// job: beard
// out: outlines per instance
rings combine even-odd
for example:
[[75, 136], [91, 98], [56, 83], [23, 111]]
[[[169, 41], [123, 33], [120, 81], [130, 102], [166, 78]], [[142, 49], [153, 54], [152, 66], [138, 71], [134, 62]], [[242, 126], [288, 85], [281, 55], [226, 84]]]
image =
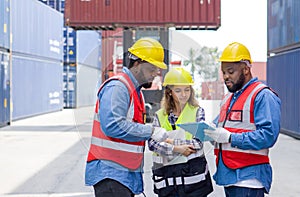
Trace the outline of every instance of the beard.
[[233, 93], [241, 89], [242, 89], [243, 86], [245, 81], [245, 77], [244, 74], [241, 74], [238, 80], [235, 84], [234, 83], [230, 89], [227, 85], [227, 89], [229, 90], [229, 92]]
[[152, 82], [147, 82], [149, 83], [145, 83], [140, 86], [144, 87], [146, 89], [151, 88], [152, 84]]

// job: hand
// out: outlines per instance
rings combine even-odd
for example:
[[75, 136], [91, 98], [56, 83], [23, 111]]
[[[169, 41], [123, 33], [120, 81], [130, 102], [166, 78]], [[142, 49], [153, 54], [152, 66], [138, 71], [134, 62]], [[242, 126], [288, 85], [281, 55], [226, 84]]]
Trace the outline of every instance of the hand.
[[196, 150], [195, 150], [193, 145], [177, 145], [179, 146], [174, 146], [174, 147], [173, 151], [181, 154], [185, 156], [189, 156], [191, 154], [196, 152]]
[[167, 138], [165, 141], [165, 142], [170, 144], [174, 144], [174, 139]]
[[168, 135], [165, 129], [160, 127], [154, 127], [153, 130], [154, 128], [151, 138], [154, 140], [160, 142], [165, 141], [168, 137]]
[[230, 141], [231, 132], [230, 132], [227, 130], [221, 127], [220, 127], [213, 130], [205, 129], [204, 131], [205, 135], [206, 135], [212, 138], [215, 142], [222, 143], [229, 143]]

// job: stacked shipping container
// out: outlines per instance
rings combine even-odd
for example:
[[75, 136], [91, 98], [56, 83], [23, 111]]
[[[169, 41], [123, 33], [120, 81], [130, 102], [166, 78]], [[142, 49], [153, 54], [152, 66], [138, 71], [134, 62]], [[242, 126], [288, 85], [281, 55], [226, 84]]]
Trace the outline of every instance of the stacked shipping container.
[[268, 52], [269, 56], [267, 62], [267, 83], [278, 93], [282, 103], [281, 132], [282, 132], [300, 139], [300, 77], [299, 79], [300, 71], [299, 67], [300, 57], [300, 13], [299, 15], [300, 4], [300, 0], [291, 0], [287, 1], [277, 0], [268, 0]]
[[0, 3], [0, 31], [0, 48], [8, 50], [10, 46], [9, 40], [10, 30], [10, 1], [8, 0], [1, 0]]
[[38, 0], [40, 1], [47, 5], [48, 5], [52, 8], [59, 11], [59, 12], [64, 13], [65, 4], [65, 0]]
[[10, 120], [10, 74], [9, 59], [9, 55], [7, 52], [0, 50], [0, 126], [3, 126], [9, 124]]
[[96, 92], [97, 84], [98, 80], [101, 81], [101, 64], [100, 60], [101, 54], [101, 33], [96, 31], [84, 30], [82, 31], [77, 31], [77, 56], [76, 60], [77, 64], [77, 81], [76, 98], [77, 100], [76, 107], [86, 106], [90, 105], [94, 105], [96, 100]]
[[101, 32], [93, 31], [89, 30], [81, 31], [76, 31], [69, 27], [65, 27], [64, 34], [64, 69], [63, 76], [64, 108], [72, 108], [90, 105], [93, 105], [95, 101], [95, 90], [97, 82], [99, 79], [101, 82]]
[[[89, 105], [93, 105], [95, 101], [95, 91], [97, 80], [101, 80], [101, 71], [100, 73], [101, 65], [100, 59], [101, 55], [101, 33], [96, 31], [92, 31], [88, 30], [84, 31], [75, 31], [72, 27], [64, 26], [64, 39], [63, 82], [63, 86], [64, 108], [72, 108], [84, 106]], [[64, 0], [39, 0], [62, 13], [64, 13]]]
[[219, 28], [220, 24], [220, 0], [151, 0], [95, 0], [91, 1], [75, 0], [66, 0], [65, 7], [65, 20], [66, 24], [77, 29], [102, 29], [109, 30], [116, 29], [117, 27], [132, 28], [138, 28], [143, 26], [166, 27], [174, 27], [177, 29], [208, 29], [215, 30]]
[[10, 1], [8, 0], [1, 0], [0, 3], [0, 126], [2, 126], [7, 125], [10, 121], [10, 63], [9, 58], [10, 38], [9, 40], [10, 34]]
[[37, 1], [29, 0], [17, 1], [19, 0], [11, 0], [11, 17], [12, 33], [13, 37], [12, 44], [12, 99], [13, 103], [12, 120], [17, 119], [63, 109], [62, 90], [62, 66], [63, 50], [62, 43], [63, 21], [63, 15], [47, 6], [42, 4]]

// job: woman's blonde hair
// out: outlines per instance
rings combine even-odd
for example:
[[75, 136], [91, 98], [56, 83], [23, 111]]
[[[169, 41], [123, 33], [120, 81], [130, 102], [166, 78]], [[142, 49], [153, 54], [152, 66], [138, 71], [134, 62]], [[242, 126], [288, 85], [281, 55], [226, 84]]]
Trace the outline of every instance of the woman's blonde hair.
[[[161, 102], [161, 108], [163, 108], [165, 113], [168, 115], [176, 106], [175, 101], [172, 95], [172, 87], [173, 89], [174, 85], [169, 85], [167, 86], [166, 86], [164, 91], [164, 95]], [[195, 91], [191, 85], [190, 88], [191, 90], [189, 100], [186, 102], [188, 103], [192, 106], [196, 107], [200, 107], [199, 102], [196, 100], [195, 95]]]

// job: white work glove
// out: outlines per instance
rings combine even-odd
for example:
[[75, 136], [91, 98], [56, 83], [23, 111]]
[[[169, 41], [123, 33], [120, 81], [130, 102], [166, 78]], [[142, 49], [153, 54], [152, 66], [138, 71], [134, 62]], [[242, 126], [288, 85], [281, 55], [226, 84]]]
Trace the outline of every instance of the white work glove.
[[231, 132], [230, 132], [227, 130], [221, 127], [217, 128], [215, 128], [215, 130], [204, 129], [204, 131], [205, 135], [206, 135], [212, 138], [215, 142], [220, 143], [229, 143], [230, 141]]
[[168, 135], [165, 129], [160, 127], [155, 127], [154, 126], [151, 138], [156, 141], [160, 142], [165, 141], [168, 137]]

